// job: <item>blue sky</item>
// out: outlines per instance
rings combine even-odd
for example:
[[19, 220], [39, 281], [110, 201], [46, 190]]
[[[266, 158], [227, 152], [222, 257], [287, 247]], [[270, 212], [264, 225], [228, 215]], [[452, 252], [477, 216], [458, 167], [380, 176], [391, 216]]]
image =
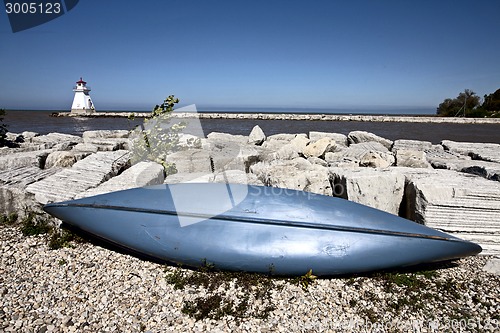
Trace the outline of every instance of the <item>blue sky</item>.
[[91, 95], [98, 110], [148, 110], [170, 94], [175, 94], [183, 104], [196, 104], [198, 109], [220, 107], [376, 108], [423, 107], [433, 109], [447, 97], [455, 97], [467, 87], [481, 96], [500, 88], [500, 19], [500, 0], [456, 1], [338, 1], [246, 0], [234, 1], [157, 0], [133, 1], [109, 0], [82, 0], [75, 8], [64, 15], [43, 25], [12, 34], [6, 13], [0, 12], [0, 108], [15, 109], [69, 109], [73, 98], [72, 87], [81, 75], [92, 88]]

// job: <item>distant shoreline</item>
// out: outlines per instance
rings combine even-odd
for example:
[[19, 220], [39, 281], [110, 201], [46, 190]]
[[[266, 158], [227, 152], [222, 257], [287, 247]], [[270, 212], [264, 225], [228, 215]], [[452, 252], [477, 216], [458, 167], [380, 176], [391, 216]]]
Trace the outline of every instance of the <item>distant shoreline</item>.
[[[189, 113], [191, 112], [177, 113], [175, 112], [171, 115], [176, 118], [193, 119], [230, 119], [271, 120], [287, 120], [310, 121], [347, 121], [370, 122], [399, 122], [422, 123], [444, 123], [467, 124], [500, 124], [500, 118], [471, 118], [443, 117], [424, 115], [371, 115], [349, 114], [316, 114], [311, 113], [307, 114], [289, 113], [246, 113], [224, 112], [209, 112]], [[129, 117], [142, 118], [146, 118], [151, 116], [151, 112], [98, 112], [90, 114], [72, 114], [69, 112], [54, 112], [51, 116], [58, 117], [72, 117], [95, 118], [103, 117], [106, 118], [125, 118]]]

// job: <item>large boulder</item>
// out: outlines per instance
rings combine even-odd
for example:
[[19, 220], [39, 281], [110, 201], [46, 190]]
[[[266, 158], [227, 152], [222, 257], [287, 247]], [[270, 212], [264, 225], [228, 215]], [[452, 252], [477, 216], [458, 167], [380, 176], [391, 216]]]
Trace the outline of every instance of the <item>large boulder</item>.
[[[126, 130], [96, 130], [94, 131], [87, 131], [83, 133], [83, 143], [88, 145], [92, 145], [97, 147], [97, 151], [112, 151], [124, 149], [129, 149], [129, 141], [128, 137], [130, 132]], [[81, 150], [80, 146], [78, 149]]]
[[426, 172], [407, 173], [407, 185], [405, 191], [406, 202], [407, 206], [405, 210], [407, 218], [426, 225], [455, 235], [459, 237], [479, 243], [483, 248], [483, 254], [500, 254], [500, 188], [497, 183], [477, 176], [446, 170], [438, 170], [420, 169]]
[[77, 195], [90, 189], [96, 187], [107, 180], [115, 176], [129, 166], [130, 152], [121, 150], [122, 151], [104, 152], [99, 152], [91, 155], [75, 163], [71, 168], [67, 168], [55, 174], [27, 186], [26, 191], [34, 195], [37, 202], [44, 204], [51, 202], [61, 201], [73, 199]]
[[33, 166], [42, 169], [44, 168], [46, 159], [49, 154], [54, 151], [51, 149], [45, 149], [43, 150], [39, 150], [23, 152], [13, 153], [12, 154], [0, 155], [0, 170], [13, 169], [21, 167], [31, 167]]
[[261, 160], [261, 155], [262, 151], [260, 147], [252, 145], [244, 144], [239, 145], [233, 142], [216, 142], [211, 144], [209, 152], [211, 167], [211, 171], [215, 172], [227, 170], [240, 170], [248, 172], [250, 166]]
[[303, 150], [303, 154], [306, 158], [311, 157], [322, 157], [324, 158], [325, 153], [335, 151], [336, 149], [336, 145], [335, 141], [330, 138], [326, 137], [324, 137], [306, 146]]
[[423, 151], [428, 150], [432, 148], [432, 143], [428, 141], [412, 140], [403, 139], [399, 139], [394, 141], [391, 151], [395, 152], [399, 150], [421, 151]]
[[366, 168], [349, 169], [336, 167], [330, 167], [329, 170], [331, 175], [333, 187], [333, 195], [356, 202], [394, 214], [398, 215], [403, 198], [405, 187], [405, 175], [396, 169], [387, 169], [381, 170]]
[[393, 145], [393, 141], [387, 139], [371, 133], [364, 131], [353, 131], [348, 134], [348, 140], [350, 144], [353, 144], [367, 142], [377, 142], [381, 144], [387, 148], [387, 149], [391, 149], [392, 145]]
[[248, 143], [250, 144], [257, 145], [261, 145], [266, 139], [266, 137], [262, 129], [257, 125], [255, 125], [249, 135], [248, 139]]
[[44, 135], [34, 136], [29, 139], [29, 142], [36, 144], [43, 144], [47, 145], [47, 148], [51, 148], [59, 144], [68, 145], [75, 145], [78, 143], [84, 142], [83, 141], [82, 137], [68, 134], [58, 133], [51, 133]]
[[340, 146], [347, 147], [348, 143], [348, 139], [346, 135], [338, 133], [320, 132], [316, 131], [312, 131], [310, 132], [309, 133], [309, 139], [313, 142], [317, 141], [323, 138], [329, 138], [333, 140], [336, 144]]
[[210, 153], [208, 151], [200, 149], [188, 149], [169, 154], [167, 158], [168, 162], [174, 163], [178, 173], [195, 173], [199, 172], [206, 173], [210, 173], [211, 171]]
[[178, 173], [168, 176], [165, 180], [165, 184], [188, 183], [209, 183], [213, 182], [218, 183], [234, 183], [241, 184], [258, 185], [262, 185], [262, 182], [258, 179], [256, 175], [239, 170], [228, 170], [215, 173]]
[[328, 159], [332, 162], [335, 158], [339, 161], [352, 161], [356, 162], [361, 166], [379, 168], [385, 168], [394, 164], [395, 163], [395, 159], [392, 153], [384, 146], [378, 142], [364, 142], [357, 144], [351, 144], [348, 148], [343, 150], [338, 154], [333, 156], [329, 154]]
[[305, 149], [309, 145], [311, 140], [304, 134], [297, 134], [296, 137], [291, 140], [290, 140], [289, 144], [294, 147], [297, 151], [298, 153], [303, 154]]
[[269, 136], [268, 136], [266, 140], [262, 145], [263, 148], [273, 151], [276, 151], [283, 146], [289, 144], [296, 136], [297, 138], [297, 134], [277, 134]]
[[419, 168], [432, 168], [432, 167], [426, 158], [426, 152], [419, 150], [415, 150], [397, 149], [395, 157], [396, 161], [396, 166], [404, 167]]
[[443, 140], [441, 143], [446, 150], [450, 151], [464, 155], [468, 155], [474, 159], [500, 163], [500, 144], [488, 143], [480, 143], [458, 142], [447, 140]]
[[490, 162], [482, 160], [472, 160], [469, 156], [465, 156], [455, 152], [439, 149], [426, 150], [426, 158], [433, 167], [437, 169], [447, 169], [481, 176], [489, 180], [500, 181], [500, 163]]
[[77, 194], [74, 198], [80, 198], [122, 190], [138, 187], [161, 184], [164, 182], [164, 170], [163, 166], [157, 163], [149, 161], [149, 162], [144, 161], [133, 165], [124, 171], [119, 175], [110, 179], [94, 188], [90, 188], [84, 192]]
[[33, 196], [27, 193], [25, 189], [28, 185], [41, 180], [58, 172], [60, 169], [55, 168], [43, 170], [37, 167], [31, 167], [27, 166], [0, 171], [0, 214], [4, 214], [17, 213], [19, 216], [23, 216], [26, 212], [26, 208], [36, 211], [39, 207], [38, 203], [35, 202]]
[[49, 154], [45, 162], [45, 169], [56, 167], [71, 167], [75, 163], [80, 160], [86, 157], [91, 154], [88, 152], [66, 151], [54, 151]]
[[91, 131], [85, 131], [82, 135], [83, 140], [99, 139], [118, 138], [128, 138], [130, 133], [128, 130], [93, 130]]
[[292, 160], [281, 161], [277, 160], [270, 163], [264, 162], [260, 162], [250, 167], [251, 172], [256, 175], [259, 180], [264, 184], [268, 186], [306, 191], [326, 195], [331, 195], [332, 191], [329, 178], [328, 168], [318, 165], [312, 164], [303, 158], [296, 158]]
[[248, 138], [247, 136], [239, 135], [235, 135], [224, 133], [216, 132], [212, 132], [207, 135], [208, 142], [213, 142], [233, 143], [240, 144], [247, 144], [248, 142]]

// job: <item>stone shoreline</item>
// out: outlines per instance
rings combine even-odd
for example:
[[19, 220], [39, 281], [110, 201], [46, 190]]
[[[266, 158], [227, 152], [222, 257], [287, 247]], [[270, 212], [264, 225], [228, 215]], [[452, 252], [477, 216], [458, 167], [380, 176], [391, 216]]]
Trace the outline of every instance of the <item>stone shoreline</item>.
[[[162, 266], [90, 244], [77, 244], [75, 248], [49, 250], [42, 237], [22, 237], [17, 228], [2, 226], [0, 230], [0, 331], [11, 332], [179, 331], [248, 332], [307, 331], [357, 332], [367, 327], [391, 327], [393, 332], [419, 324], [422, 332], [450, 329], [456, 318], [466, 320], [462, 331], [497, 331], [500, 308], [500, 145], [444, 141], [437, 145], [417, 140], [388, 140], [368, 132], [355, 131], [346, 135], [335, 133], [280, 134], [267, 137], [257, 125], [248, 136], [211, 133], [205, 139], [182, 134], [179, 142], [181, 149], [168, 157], [175, 163], [178, 173], [166, 176], [162, 166], [154, 162], [144, 161], [131, 165], [130, 160], [134, 139], [128, 131], [89, 131], [80, 136], [55, 133], [44, 135], [28, 132], [6, 135], [18, 148], [0, 148], [0, 211], [4, 214], [15, 212], [23, 215], [26, 207], [39, 211], [42, 204], [151, 184], [202, 181], [262, 184], [274, 187], [297, 189], [349, 199], [411, 219], [479, 243], [484, 249], [482, 255], [458, 261], [456, 265], [432, 273], [433, 277], [410, 275], [404, 279], [416, 279], [426, 286], [417, 288], [372, 277], [358, 277], [316, 280], [305, 293], [298, 285], [279, 282], [281, 287], [273, 291], [271, 300], [275, 308], [266, 320], [253, 317], [239, 319], [229, 316], [218, 319], [196, 320], [181, 311], [184, 304], [208, 293], [201, 286], [178, 290], [167, 284]], [[231, 284], [226, 297], [235, 297], [246, 292]], [[250, 307], [258, 307], [261, 301], [251, 300]], [[168, 267], [169, 272], [186, 270]]]
[[65, 200], [123, 189], [165, 182], [206, 181], [249, 183], [301, 190], [348, 199], [404, 217], [482, 244], [484, 254], [500, 254], [500, 145], [488, 143], [467, 143], [444, 140], [439, 144], [414, 140], [389, 140], [368, 132], [354, 131], [346, 135], [335, 133], [311, 132], [307, 134], [278, 134], [267, 137], [257, 125], [248, 136], [212, 132], [205, 138], [197, 138], [186, 134], [181, 137], [179, 151], [169, 154], [168, 159], [175, 164], [178, 172], [165, 178], [162, 166], [149, 160], [130, 166], [132, 138], [127, 130], [83, 132], [83, 136], [54, 133], [39, 135], [35, 133], [8, 134], [8, 138], [19, 143], [19, 148], [0, 148], [0, 212], [7, 214], [13, 212], [23, 214], [24, 207], [34, 207], [38, 209], [47, 202]]
[[[307, 114], [265, 113], [238, 113], [206, 112], [193, 113], [185, 112], [174, 112], [172, 117], [182, 119], [237, 119], [260, 120], [286, 120], [309, 121], [347, 121], [370, 122], [398, 122], [421, 123], [444, 123], [467, 124], [500, 124], [500, 118], [470, 118], [448, 117], [426, 116], [366, 115], [355, 115], [349, 114], [345, 115], [327, 114]], [[53, 113], [53, 116], [62, 117], [88, 117], [92, 118], [105, 117], [125, 117], [146, 118], [151, 116], [151, 112], [98, 112], [90, 114], [73, 114], [68, 112]]]

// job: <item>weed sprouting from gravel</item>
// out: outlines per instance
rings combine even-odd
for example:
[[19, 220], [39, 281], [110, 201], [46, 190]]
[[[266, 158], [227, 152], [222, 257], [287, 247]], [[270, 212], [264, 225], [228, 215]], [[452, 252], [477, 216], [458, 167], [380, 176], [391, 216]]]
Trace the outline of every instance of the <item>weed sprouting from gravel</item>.
[[55, 227], [46, 214], [32, 211], [26, 211], [24, 217], [19, 220], [17, 214], [11, 215], [8, 217], [2, 217], [2, 221], [6, 221], [5, 224], [13, 225], [19, 221], [19, 228], [24, 236], [30, 236], [45, 235], [47, 240], [48, 247], [54, 250], [59, 248], [72, 246], [72, 242], [84, 242], [84, 239], [72, 232], [68, 230]]
[[12, 226], [13, 225], [18, 221], [18, 214], [16, 213], [11, 213], [7, 215], [1, 215], [0, 218], [0, 225]]
[[205, 264], [197, 271], [186, 270], [179, 268], [166, 268], [166, 281], [176, 289], [196, 288], [200, 296], [196, 296], [191, 300], [186, 300], [183, 305], [182, 312], [198, 320], [206, 318], [217, 319], [227, 316], [231, 316], [237, 319], [249, 318], [251, 317], [265, 319], [275, 308], [272, 297], [273, 291], [279, 291], [283, 286], [278, 282], [282, 280], [262, 274], [239, 272], [230, 272], [214, 271], [213, 266]]

